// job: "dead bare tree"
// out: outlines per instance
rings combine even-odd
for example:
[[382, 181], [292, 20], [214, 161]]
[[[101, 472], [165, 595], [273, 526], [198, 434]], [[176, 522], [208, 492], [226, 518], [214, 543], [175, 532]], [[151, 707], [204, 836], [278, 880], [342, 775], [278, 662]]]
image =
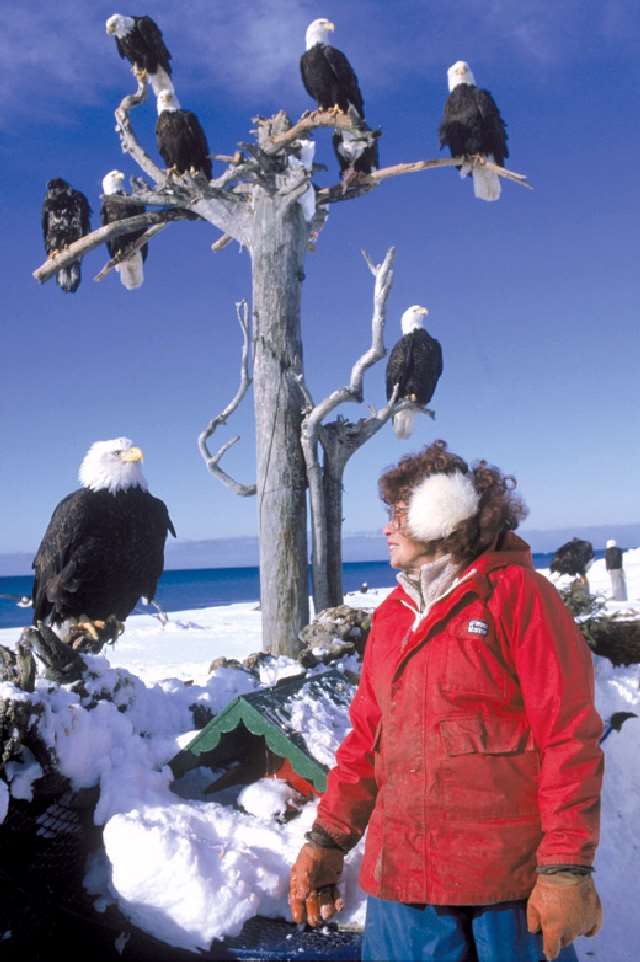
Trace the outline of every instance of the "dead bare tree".
[[[145, 101], [147, 80], [139, 78], [136, 93], [125, 97], [116, 109], [116, 126], [123, 147], [149, 179], [132, 178], [132, 193], [123, 199], [156, 208], [96, 230], [49, 259], [33, 273], [43, 283], [67, 264], [80, 259], [95, 247], [125, 233], [146, 230], [135, 246], [148, 242], [172, 220], [205, 219], [222, 234], [211, 247], [218, 251], [233, 239], [249, 251], [252, 269], [252, 371], [256, 433], [256, 484], [241, 485], [220, 468], [220, 460], [235, 438], [212, 456], [207, 450], [206, 439], [231, 413], [229, 406], [199, 435], [199, 447], [208, 470], [242, 496], [257, 495], [263, 646], [276, 653], [293, 654], [300, 629], [308, 622], [306, 492], [309, 484], [314, 518], [314, 571], [317, 579], [316, 606], [341, 597], [340, 552], [342, 477], [347, 459], [400, 408], [395, 401], [354, 425], [340, 418], [325, 426], [320, 422], [343, 400], [362, 401], [362, 376], [367, 367], [384, 354], [382, 334], [385, 277], [390, 282], [391, 253], [380, 267], [374, 268], [378, 314], [374, 313], [372, 348], [354, 366], [349, 386], [314, 407], [304, 386], [300, 312], [305, 253], [314, 248], [330, 204], [356, 198], [373, 189], [389, 177], [421, 170], [460, 165], [462, 158], [400, 164], [354, 179], [346, 190], [342, 184], [321, 191], [312, 184], [313, 165], [300, 160], [307, 134], [320, 126], [355, 130], [354, 118], [345, 113], [309, 111], [293, 126], [284, 112], [255, 120], [254, 140], [223, 160], [227, 165], [222, 174], [208, 182], [204, 174], [173, 174], [160, 169], [141, 147], [131, 124], [131, 111]], [[528, 187], [525, 176], [497, 168], [497, 174]], [[119, 261], [111, 259], [95, 278], [100, 281]], [[318, 440], [325, 454], [321, 473], [316, 466]], [[466, 164], [484, 164], [484, 158], [463, 158]], [[248, 348], [248, 324], [244, 328], [245, 352]], [[248, 361], [242, 360], [248, 385]]]

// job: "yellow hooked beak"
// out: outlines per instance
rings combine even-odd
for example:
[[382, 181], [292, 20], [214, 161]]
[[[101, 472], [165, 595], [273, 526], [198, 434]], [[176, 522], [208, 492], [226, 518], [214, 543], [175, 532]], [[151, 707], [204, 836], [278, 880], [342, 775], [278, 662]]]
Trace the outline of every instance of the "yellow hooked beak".
[[326, 27], [324, 28], [330, 31], [335, 31], [335, 24], [331, 22], [327, 22], [324, 26]]
[[122, 452], [120, 456], [121, 460], [125, 462], [135, 462], [143, 460], [143, 453], [141, 449], [134, 446], [125, 451]]

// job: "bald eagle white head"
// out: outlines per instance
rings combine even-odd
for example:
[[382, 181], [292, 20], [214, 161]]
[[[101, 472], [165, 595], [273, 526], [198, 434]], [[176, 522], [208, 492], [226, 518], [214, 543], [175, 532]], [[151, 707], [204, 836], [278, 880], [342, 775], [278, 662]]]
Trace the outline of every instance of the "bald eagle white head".
[[146, 492], [148, 486], [141, 469], [143, 453], [129, 438], [121, 437], [93, 443], [80, 465], [79, 478], [82, 486], [93, 491], [107, 490], [112, 494], [134, 487], [139, 487]]
[[418, 305], [413, 305], [406, 309], [403, 313], [401, 320], [401, 326], [403, 334], [407, 334], [424, 326], [424, 317], [429, 314], [428, 308]]
[[163, 90], [158, 94], [157, 101], [157, 111], [158, 115], [165, 111], [175, 111], [180, 109], [180, 103], [173, 90]]
[[317, 18], [308, 25], [306, 32], [306, 49], [308, 50], [317, 43], [330, 43], [330, 35], [335, 29], [335, 24], [326, 18]]
[[123, 187], [125, 179], [125, 175], [122, 171], [116, 170], [112, 170], [103, 177], [102, 183], [103, 193], [109, 195], [114, 194], [119, 192], [123, 192]]
[[459, 84], [475, 85], [474, 77], [468, 63], [464, 61], [458, 61], [447, 69], [447, 79], [449, 92], [453, 91]]

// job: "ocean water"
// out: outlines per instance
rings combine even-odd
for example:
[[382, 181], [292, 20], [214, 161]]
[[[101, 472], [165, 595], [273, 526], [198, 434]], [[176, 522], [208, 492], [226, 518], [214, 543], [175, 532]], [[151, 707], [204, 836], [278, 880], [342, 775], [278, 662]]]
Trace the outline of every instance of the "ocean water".
[[[167, 612], [196, 609], [239, 602], [257, 601], [259, 597], [259, 569], [254, 567], [166, 570], [159, 580], [155, 601]], [[30, 575], [0, 577], [0, 628], [21, 627], [31, 624], [33, 610], [29, 607], [18, 607], [17, 600], [25, 596], [30, 599], [33, 579]], [[386, 561], [347, 563], [343, 564], [343, 586], [345, 592], [358, 590], [365, 581], [370, 588], [387, 587], [395, 583], [395, 574]], [[538, 569], [548, 568], [553, 554], [538, 553], [533, 555], [534, 566]], [[134, 610], [134, 614], [153, 613], [155, 608], [142, 605], [140, 601]], [[603, 557], [604, 551], [594, 551], [596, 557]], [[311, 583], [309, 574], [309, 591], [311, 594]]]

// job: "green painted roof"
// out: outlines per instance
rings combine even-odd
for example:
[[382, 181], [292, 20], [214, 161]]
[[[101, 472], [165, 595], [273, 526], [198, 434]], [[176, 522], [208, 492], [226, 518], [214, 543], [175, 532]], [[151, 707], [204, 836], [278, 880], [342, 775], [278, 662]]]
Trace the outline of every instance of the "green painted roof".
[[277, 755], [288, 759], [295, 771], [310, 782], [321, 792], [325, 791], [328, 768], [311, 755], [300, 733], [291, 727], [291, 700], [306, 685], [309, 699], [327, 697], [347, 712], [354, 692], [354, 687], [341, 672], [333, 669], [311, 677], [304, 675], [285, 680], [270, 688], [260, 689], [238, 697], [204, 727], [182, 751], [196, 756], [209, 752], [218, 746], [223, 735], [234, 731], [241, 722], [252, 734], [264, 737], [268, 748]]

